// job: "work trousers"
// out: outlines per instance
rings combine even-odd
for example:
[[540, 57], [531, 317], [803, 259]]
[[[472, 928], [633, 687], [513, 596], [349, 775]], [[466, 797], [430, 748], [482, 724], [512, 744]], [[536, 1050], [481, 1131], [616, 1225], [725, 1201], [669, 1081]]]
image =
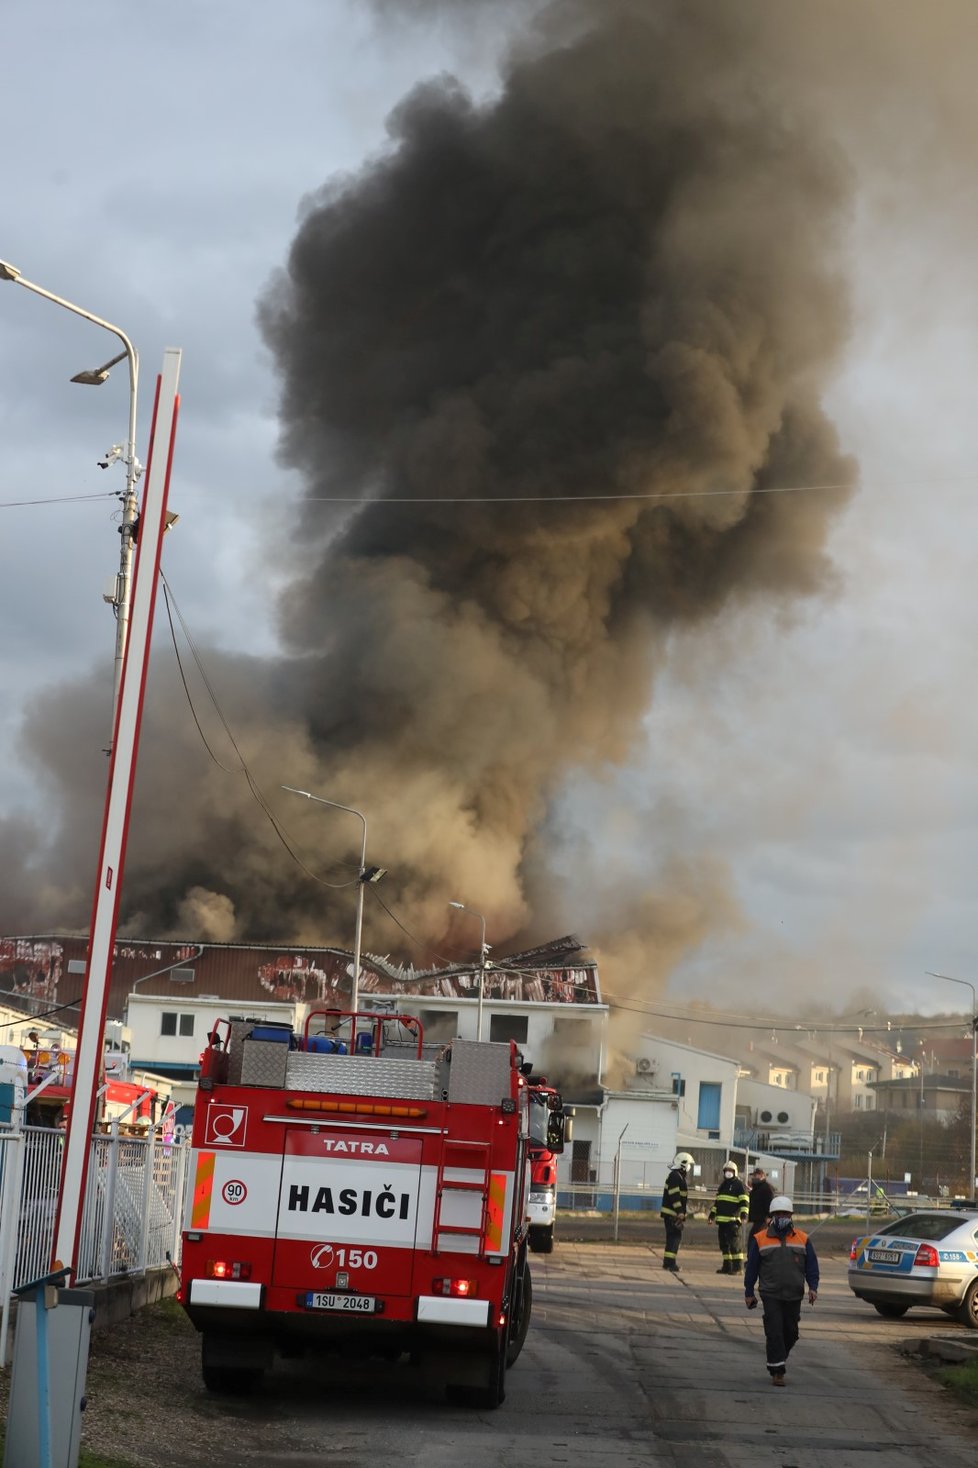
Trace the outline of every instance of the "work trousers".
[[767, 1368], [772, 1375], [785, 1373], [788, 1356], [799, 1338], [799, 1324], [802, 1299], [786, 1300], [778, 1299], [762, 1293], [761, 1297], [766, 1345]]
[[742, 1273], [744, 1258], [740, 1223], [735, 1220], [718, 1224], [718, 1241], [724, 1268], [729, 1273]]
[[682, 1235], [683, 1225], [682, 1221], [666, 1216], [663, 1220], [665, 1231], [665, 1244], [663, 1252], [663, 1268], [676, 1268], [678, 1252], [682, 1241]]

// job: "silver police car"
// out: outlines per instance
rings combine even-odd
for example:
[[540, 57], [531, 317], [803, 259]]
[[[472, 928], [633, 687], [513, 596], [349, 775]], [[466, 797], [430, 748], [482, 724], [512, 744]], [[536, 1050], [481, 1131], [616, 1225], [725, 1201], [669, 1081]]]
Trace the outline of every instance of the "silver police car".
[[913, 1306], [933, 1306], [958, 1319], [969, 1328], [978, 1329], [978, 1211], [934, 1210], [912, 1212], [880, 1227], [875, 1233], [856, 1239], [851, 1246], [848, 1279], [849, 1286], [858, 1298], [869, 1301], [884, 1318], [900, 1318]]

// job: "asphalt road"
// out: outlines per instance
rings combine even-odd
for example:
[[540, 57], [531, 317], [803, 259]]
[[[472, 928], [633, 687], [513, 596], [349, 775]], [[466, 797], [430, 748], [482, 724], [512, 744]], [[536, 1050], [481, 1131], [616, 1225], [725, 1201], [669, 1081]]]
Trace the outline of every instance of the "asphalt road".
[[909, 1337], [971, 1333], [937, 1312], [916, 1312], [890, 1323], [851, 1296], [845, 1280], [846, 1251], [823, 1252], [823, 1287], [815, 1309], [803, 1308], [802, 1339], [792, 1356], [785, 1390], [772, 1389], [766, 1372], [760, 1312], [745, 1311], [741, 1281], [715, 1275], [718, 1258], [711, 1248], [685, 1248], [679, 1277], [663, 1272], [658, 1246], [561, 1242], [552, 1256], [533, 1258], [535, 1309], [527, 1345], [508, 1378], [507, 1401], [495, 1412], [460, 1409], [420, 1382], [409, 1365], [353, 1364], [327, 1359], [280, 1365], [263, 1393], [245, 1401], [210, 1397], [199, 1384], [196, 1338], [179, 1324], [180, 1365], [167, 1370], [147, 1337], [143, 1343], [166, 1398], [166, 1428], [143, 1429], [135, 1399], [113, 1447], [121, 1460], [164, 1468], [372, 1468], [389, 1462], [439, 1468], [497, 1468], [501, 1462], [543, 1468], [562, 1463], [581, 1468], [668, 1468], [695, 1463], [728, 1468], [973, 1468], [976, 1414], [962, 1408], [894, 1348]]

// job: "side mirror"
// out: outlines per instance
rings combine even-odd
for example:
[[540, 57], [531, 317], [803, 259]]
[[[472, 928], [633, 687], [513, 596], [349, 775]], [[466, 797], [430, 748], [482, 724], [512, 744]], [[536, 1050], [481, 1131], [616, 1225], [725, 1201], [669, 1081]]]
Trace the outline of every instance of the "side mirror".
[[564, 1114], [561, 1110], [548, 1113], [547, 1126], [547, 1149], [556, 1154], [563, 1153], [566, 1141], [570, 1139]]

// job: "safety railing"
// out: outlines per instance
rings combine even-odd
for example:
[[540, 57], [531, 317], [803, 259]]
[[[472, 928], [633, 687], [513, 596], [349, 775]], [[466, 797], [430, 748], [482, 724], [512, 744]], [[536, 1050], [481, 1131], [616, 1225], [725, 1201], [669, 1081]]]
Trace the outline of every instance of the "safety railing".
[[[142, 1137], [121, 1135], [116, 1131], [93, 1137], [75, 1283], [103, 1282], [165, 1265], [169, 1259], [178, 1264], [188, 1145], [175, 1143], [152, 1128]], [[51, 1263], [65, 1133], [55, 1129], [32, 1127], [0, 1127], [0, 1361], [2, 1365], [11, 1292], [21, 1285], [46, 1273]]]

